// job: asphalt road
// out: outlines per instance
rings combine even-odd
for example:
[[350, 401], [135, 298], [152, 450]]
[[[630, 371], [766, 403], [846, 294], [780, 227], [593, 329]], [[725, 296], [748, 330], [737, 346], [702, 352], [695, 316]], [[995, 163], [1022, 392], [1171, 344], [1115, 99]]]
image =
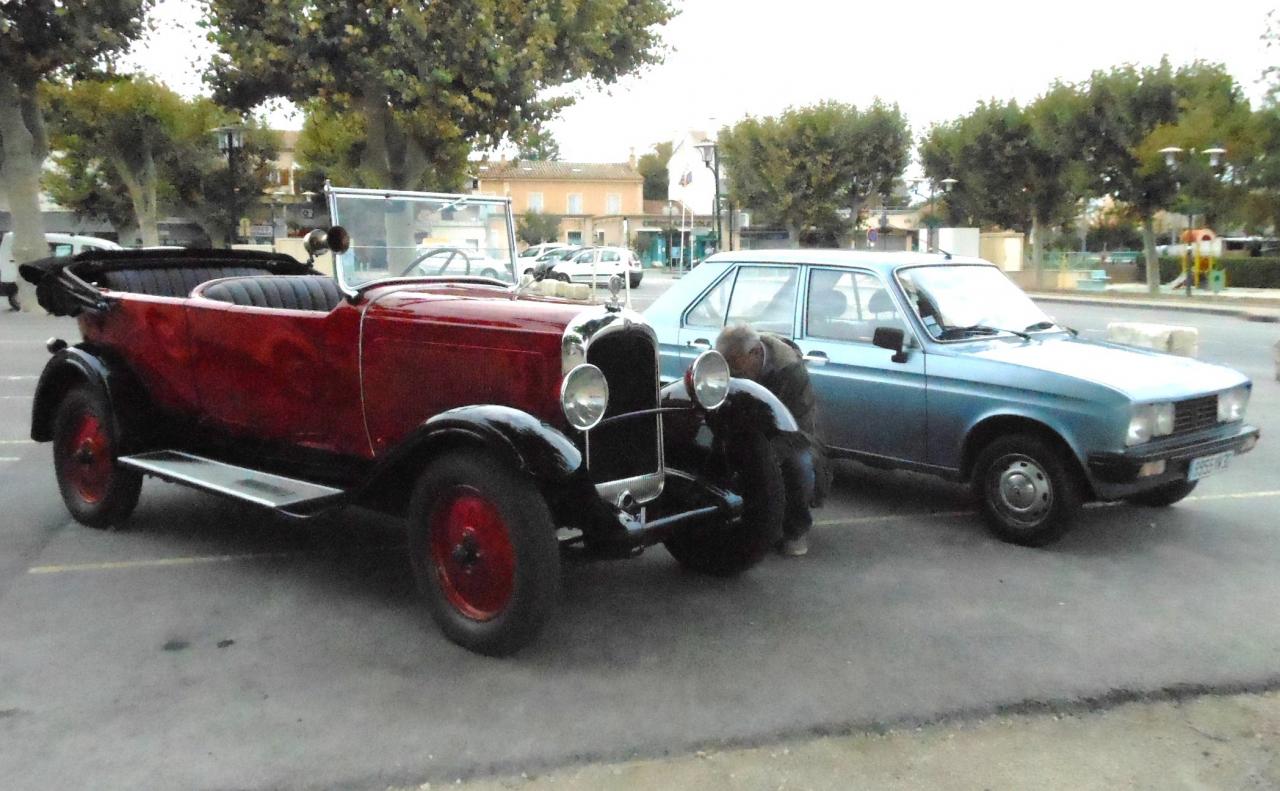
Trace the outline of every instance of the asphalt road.
[[538, 643], [514, 658], [492, 661], [462, 651], [440, 636], [416, 602], [398, 525], [358, 512], [301, 526], [169, 485], [149, 481], [128, 531], [98, 532], [72, 524], [58, 498], [47, 447], [22, 443], [45, 336], [74, 332], [63, 320], [0, 314], [0, 595], [0, 784], [7, 788], [380, 788], [496, 772], [531, 771], [588, 759], [662, 754], [990, 710], [1021, 701], [1063, 700], [1187, 685], [1226, 689], [1280, 685], [1280, 421], [1280, 393], [1269, 354], [1280, 328], [1221, 317], [1052, 304], [1049, 311], [1091, 336], [1117, 318], [1184, 323], [1201, 328], [1201, 358], [1242, 368], [1256, 381], [1250, 416], [1264, 431], [1261, 445], [1178, 506], [1163, 511], [1113, 506], [1088, 509], [1078, 529], [1048, 551], [1013, 547], [989, 538], [961, 489], [923, 476], [842, 466], [834, 499], [821, 513], [808, 558], [771, 560], [735, 581], [684, 574], [660, 548], [632, 561], [567, 566], [559, 615]]

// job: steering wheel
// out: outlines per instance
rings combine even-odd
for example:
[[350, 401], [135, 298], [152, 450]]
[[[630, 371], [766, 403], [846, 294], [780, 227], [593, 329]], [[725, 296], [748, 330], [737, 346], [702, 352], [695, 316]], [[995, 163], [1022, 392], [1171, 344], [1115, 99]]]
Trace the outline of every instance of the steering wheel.
[[445, 271], [453, 262], [459, 256], [465, 265], [464, 274], [470, 275], [471, 260], [462, 249], [454, 247], [440, 247], [428, 251], [416, 257], [398, 276], [402, 277], [409, 276], [414, 269], [421, 268], [421, 275], [428, 275], [427, 269], [424, 265], [427, 259], [439, 256], [446, 256], [439, 268], [435, 271], [434, 275], [443, 275]]

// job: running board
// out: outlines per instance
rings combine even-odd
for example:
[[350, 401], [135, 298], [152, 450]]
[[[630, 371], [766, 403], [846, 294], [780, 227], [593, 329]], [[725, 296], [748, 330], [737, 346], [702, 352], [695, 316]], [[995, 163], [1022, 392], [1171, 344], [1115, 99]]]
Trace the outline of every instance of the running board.
[[296, 515], [303, 515], [297, 512], [313, 512], [320, 507], [336, 505], [346, 492], [340, 489], [233, 465], [175, 450], [162, 450], [118, 458], [120, 464], [164, 480]]

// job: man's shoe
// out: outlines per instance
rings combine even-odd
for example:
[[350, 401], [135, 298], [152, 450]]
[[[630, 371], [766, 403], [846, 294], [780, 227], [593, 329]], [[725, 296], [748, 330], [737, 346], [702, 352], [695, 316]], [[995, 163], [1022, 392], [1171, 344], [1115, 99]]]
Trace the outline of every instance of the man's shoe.
[[807, 536], [802, 535], [794, 538], [785, 538], [781, 544], [779, 550], [782, 555], [789, 557], [800, 557], [806, 555], [808, 551], [808, 545]]

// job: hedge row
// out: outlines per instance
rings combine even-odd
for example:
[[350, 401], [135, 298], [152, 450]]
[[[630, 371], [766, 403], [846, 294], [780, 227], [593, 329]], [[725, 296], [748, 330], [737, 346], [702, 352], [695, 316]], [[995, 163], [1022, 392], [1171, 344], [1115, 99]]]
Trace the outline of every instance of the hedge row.
[[[1280, 288], [1280, 258], [1272, 257], [1255, 257], [1251, 258], [1229, 258], [1223, 261], [1227, 275], [1227, 285], [1231, 287], [1254, 288]], [[1167, 283], [1176, 278], [1182, 271], [1182, 263], [1180, 259], [1172, 257], [1161, 257], [1160, 262], [1161, 283]], [[1145, 281], [1145, 264], [1142, 258], [1138, 259], [1137, 272], [1139, 282]]]

